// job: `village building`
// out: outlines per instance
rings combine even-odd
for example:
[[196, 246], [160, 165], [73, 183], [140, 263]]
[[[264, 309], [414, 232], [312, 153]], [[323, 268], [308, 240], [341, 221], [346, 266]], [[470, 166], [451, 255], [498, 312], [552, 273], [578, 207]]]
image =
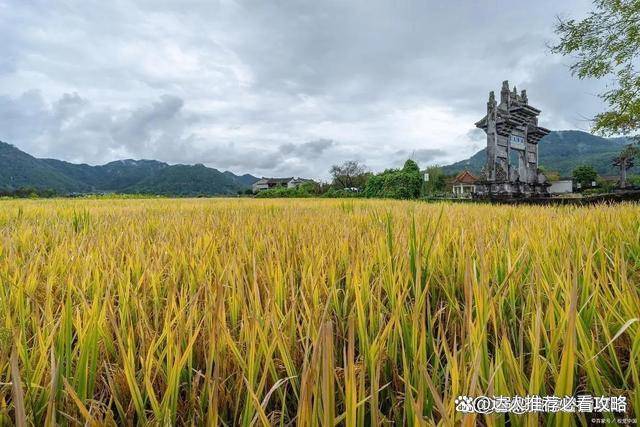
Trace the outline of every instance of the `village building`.
[[305, 183], [309, 183], [314, 181], [313, 180], [301, 178], [293, 178], [293, 179], [287, 182], [287, 188], [296, 188], [301, 185]]
[[478, 178], [468, 171], [464, 170], [455, 177], [452, 182], [452, 189], [454, 197], [461, 198], [471, 198], [476, 191], [476, 185]]
[[255, 182], [252, 186], [253, 191], [256, 192], [260, 191], [274, 188], [279, 187], [286, 187], [288, 182], [292, 180], [294, 177], [284, 178], [270, 178], [262, 177], [261, 179]]
[[279, 187], [284, 188], [290, 188], [288, 189], [296, 188], [302, 184], [308, 182], [313, 182], [312, 180], [308, 179], [292, 177], [282, 178], [269, 178], [263, 177], [252, 185], [252, 189], [254, 193], [264, 190], [271, 189]]
[[551, 184], [548, 190], [550, 194], [554, 195], [563, 194], [568, 194], [573, 193], [573, 179], [562, 179], [558, 180], [549, 182]]
[[584, 184], [580, 182], [576, 182], [572, 178], [568, 177], [563, 178], [550, 182], [551, 184], [548, 190], [551, 195], [569, 194], [586, 190], [599, 189], [612, 189], [620, 186], [620, 177], [617, 175], [600, 175], [597, 180]]

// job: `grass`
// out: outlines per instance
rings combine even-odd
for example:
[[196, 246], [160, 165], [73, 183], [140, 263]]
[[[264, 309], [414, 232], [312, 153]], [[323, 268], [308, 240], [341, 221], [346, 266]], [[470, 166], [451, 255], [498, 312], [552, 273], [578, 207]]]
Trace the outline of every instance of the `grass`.
[[514, 426], [587, 424], [589, 415], [566, 417], [541, 415], [466, 415], [455, 412], [454, 399], [459, 395], [625, 395], [629, 404], [626, 417], [635, 417], [640, 406], [640, 206], [631, 204], [590, 207], [526, 207], [359, 200], [142, 199], [138, 200], [25, 200], [0, 202], [0, 424], [86, 424], [301, 425], [467, 425]]

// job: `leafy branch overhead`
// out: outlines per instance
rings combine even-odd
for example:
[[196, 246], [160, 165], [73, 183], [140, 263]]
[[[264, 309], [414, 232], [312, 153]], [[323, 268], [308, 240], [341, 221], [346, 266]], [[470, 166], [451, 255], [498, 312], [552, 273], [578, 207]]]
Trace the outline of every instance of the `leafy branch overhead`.
[[593, 130], [604, 135], [636, 133], [640, 128], [640, 75], [638, 69], [640, 62], [640, 0], [595, 0], [595, 10], [582, 20], [568, 19], [559, 19], [555, 32], [561, 37], [557, 44], [551, 47], [553, 52], [573, 57], [575, 61], [571, 67], [572, 73], [581, 79], [590, 78], [598, 79], [608, 77], [615, 83], [599, 96], [609, 105], [609, 111], [598, 114], [594, 120]]

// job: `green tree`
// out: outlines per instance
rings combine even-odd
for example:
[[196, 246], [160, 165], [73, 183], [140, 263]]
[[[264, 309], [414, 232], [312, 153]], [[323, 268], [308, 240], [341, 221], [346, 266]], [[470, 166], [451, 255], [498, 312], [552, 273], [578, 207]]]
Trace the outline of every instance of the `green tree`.
[[273, 188], [260, 191], [254, 196], [258, 198], [304, 198], [318, 196], [321, 188], [316, 182], [306, 182], [294, 188], [289, 188], [285, 186], [278, 186]]
[[444, 192], [446, 188], [446, 177], [442, 169], [438, 166], [432, 166], [427, 168], [425, 172], [428, 174], [429, 179], [425, 182], [424, 186], [425, 190], [425, 194], [429, 195], [433, 195]]
[[417, 198], [421, 196], [422, 182], [423, 179], [418, 164], [414, 161], [410, 159], [405, 162], [402, 171], [403, 176], [404, 174], [404, 179], [407, 181], [409, 196], [408, 198]]
[[379, 174], [371, 176], [367, 182], [363, 192], [366, 197], [404, 199], [411, 199], [420, 197], [422, 182], [422, 177], [418, 165], [412, 160], [407, 160], [402, 169], [389, 169]]
[[330, 170], [330, 174], [332, 175], [333, 179], [332, 185], [337, 189], [352, 188], [356, 188], [360, 189], [364, 187], [369, 176], [366, 166], [356, 161], [347, 161], [340, 165], [333, 165]]
[[582, 20], [560, 20], [556, 26], [556, 32], [560, 38], [559, 42], [551, 48], [553, 52], [576, 57], [576, 61], [571, 67], [572, 73], [581, 79], [611, 77], [616, 83], [615, 87], [599, 95], [609, 106], [610, 110], [597, 115], [594, 122], [594, 131], [607, 135], [616, 134], [629, 134], [640, 130], [640, 54], [640, 0], [594, 0], [595, 10]]
[[572, 175], [575, 181], [581, 184], [583, 188], [590, 187], [592, 182], [597, 180], [597, 173], [593, 167], [589, 165], [580, 165], [573, 170]]
[[410, 159], [408, 159], [404, 164], [402, 171], [409, 173], [414, 173], [419, 174], [420, 172], [419, 167], [415, 161]]

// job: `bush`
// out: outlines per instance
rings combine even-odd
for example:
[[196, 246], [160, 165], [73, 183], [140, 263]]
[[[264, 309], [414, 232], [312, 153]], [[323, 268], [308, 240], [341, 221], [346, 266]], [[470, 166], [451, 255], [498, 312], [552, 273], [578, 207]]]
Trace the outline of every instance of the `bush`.
[[627, 180], [628, 184], [634, 187], [640, 187], [640, 175], [631, 175], [627, 177]]
[[597, 183], [599, 192], [604, 193], [606, 193], [614, 191], [616, 187], [616, 183], [614, 182], [598, 178], [596, 181]]
[[444, 195], [446, 190], [446, 178], [444, 173], [440, 167], [436, 166], [431, 166], [426, 169], [426, 171], [429, 175], [429, 181], [425, 182], [424, 185], [425, 194], [432, 197], [440, 195]]
[[331, 187], [326, 192], [321, 195], [321, 197], [330, 198], [352, 198], [363, 197], [363, 192], [355, 191], [347, 189], [338, 189]]
[[313, 197], [319, 194], [316, 191], [317, 186], [315, 183], [309, 182], [308, 183], [304, 183], [295, 188], [279, 187], [260, 191], [256, 195], [257, 198], [302, 198]]
[[404, 199], [410, 199], [419, 198], [422, 185], [422, 179], [418, 165], [412, 160], [407, 160], [402, 169], [390, 169], [386, 170], [380, 174], [372, 176], [368, 180], [364, 190], [364, 196], [369, 197], [385, 198]]
[[44, 189], [29, 187], [19, 187], [21, 188], [14, 189], [8, 188], [0, 189], [0, 197], [15, 198], [49, 198], [54, 197], [58, 195], [56, 191], [51, 189]]

